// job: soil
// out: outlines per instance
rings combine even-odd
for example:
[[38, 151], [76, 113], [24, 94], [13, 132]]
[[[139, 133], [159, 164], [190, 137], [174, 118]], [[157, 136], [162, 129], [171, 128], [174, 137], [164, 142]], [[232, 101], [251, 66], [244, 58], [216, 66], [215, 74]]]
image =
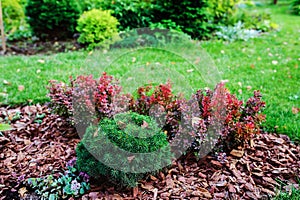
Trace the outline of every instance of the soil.
[[[293, 143], [287, 136], [270, 133], [266, 133], [255, 136], [252, 141], [243, 148], [239, 148], [229, 152], [221, 158], [210, 154], [198, 161], [193, 154], [189, 154], [172, 163], [171, 167], [154, 176], [150, 176], [145, 180], [140, 182], [137, 188], [130, 189], [119, 188], [109, 183], [104, 179], [100, 182], [91, 181], [91, 191], [78, 199], [188, 199], [268, 199], [276, 195], [279, 189], [287, 191], [294, 187], [299, 189], [300, 167], [300, 146]], [[0, 199], [39, 199], [24, 184], [24, 180], [31, 177], [41, 177], [51, 174], [57, 174], [65, 168], [67, 162], [75, 157], [75, 148], [80, 140], [75, 130], [64, 118], [51, 113], [47, 105], [35, 105], [10, 108], [12, 107], [0, 107], [0, 123], [9, 121], [13, 127], [13, 130], [4, 132], [0, 136]]]
[[[7, 50], [4, 55], [30, 55], [43, 54], [48, 55], [56, 53], [75, 51], [79, 51], [77, 50], [84, 48], [77, 41], [76, 39], [68, 39], [70, 40], [60, 41], [55, 41], [57, 40], [49, 41], [29, 40], [10, 42], [7, 43]], [[0, 52], [2, 52], [2, 48], [0, 46]]]

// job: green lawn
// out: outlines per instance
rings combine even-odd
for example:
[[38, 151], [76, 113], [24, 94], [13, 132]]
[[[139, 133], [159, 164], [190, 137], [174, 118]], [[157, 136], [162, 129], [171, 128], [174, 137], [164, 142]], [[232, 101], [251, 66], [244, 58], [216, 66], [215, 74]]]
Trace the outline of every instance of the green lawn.
[[[278, 5], [259, 9], [269, 9], [273, 14], [273, 18], [280, 26], [280, 31], [267, 34], [259, 38], [245, 42], [237, 42], [229, 43], [218, 41], [205, 41], [200, 43], [214, 60], [223, 80], [228, 80], [227, 87], [241, 99], [246, 99], [256, 90], [260, 89], [267, 104], [266, 112], [268, 121], [265, 125], [268, 131], [274, 131], [275, 126], [278, 132], [287, 134], [294, 139], [300, 139], [300, 116], [292, 112], [293, 107], [300, 108], [300, 71], [299, 67], [300, 61], [300, 22], [300, 17], [289, 15], [287, 11], [287, 6]], [[86, 52], [76, 52], [56, 54], [48, 56], [44, 55], [28, 56], [14, 56], [0, 57], [0, 66], [1, 70], [0, 81], [0, 103], [5, 104], [19, 104], [31, 102], [35, 103], [48, 101], [46, 87], [49, 80], [54, 79], [66, 81], [70, 75], [75, 76], [81, 74], [93, 74], [98, 77], [103, 69], [120, 78], [124, 73], [130, 78], [127, 72], [130, 65], [139, 66], [149, 62], [150, 67], [156, 62], [161, 62], [165, 66], [174, 68], [179, 72], [178, 76], [180, 80], [187, 79], [192, 89], [208, 86], [205, 82], [207, 77], [201, 77], [196, 73], [187, 72], [194, 66], [176, 55], [179, 50], [174, 48], [174, 53], [164, 52], [160, 50], [147, 49], [142, 51], [130, 52], [123, 50], [99, 54]], [[210, 70], [210, 79], [218, 75], [217, 70]], [[162, 78], [167, 71], [161, 70], [157, 76]], [[131, 69], [131, 76], [139, 76]], [[191, 48], [185, 50], [189, 53], [198, 53], [198, 51], [190, 52]], [[207, 69], [214, 63], [207, 63]]]

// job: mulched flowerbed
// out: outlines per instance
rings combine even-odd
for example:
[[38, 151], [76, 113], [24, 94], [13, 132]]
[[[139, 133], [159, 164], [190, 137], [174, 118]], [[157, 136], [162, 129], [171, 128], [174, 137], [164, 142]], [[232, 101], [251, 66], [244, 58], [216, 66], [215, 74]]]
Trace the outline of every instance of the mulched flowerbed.
[[[76, 39], [68, 39], [70, 40], [60, 41], [54, 41], [56, 40], [48, 41], [36, 41], [28, 40], [22, 41], [8, 42], [7, 45], [7, 49], [5, 53], [5, 55], [25, 55], [46, 54], [50, 54], [63, 52], [78, 51], [78, 50], [83, 48], [77, 41]], [[0, 51], [1, 53], [2, 49], [0, 46]]]
[[[193, 155], [186, 155], [173, 164], [170, 168], [154, 176], [149, 176], [146, 181], [141, 181], [138, 187], [133, 189], [120, 189], [104, 181], [100, 183], [92, 183], [90, 192], [82, 197], [82, 199], [205, 199], [267, 199], [275, 194], [279, 188], [289, 190], [293, 187], [299, 188], [297, 180], [300, 176], [300, 147], [292, 143], [287, 136], [274, 134], [262, 134], [255, 137], [252, 142], [243, 149], [232, 150], [222, 161], [214, 156], [209, 156], [197, 161]], [[51, 113], [47, 106], [36, 105], [15, 108], [5, 107], [0, 107], [0, 122], [9, 119], [15, 130], [4, 132], [0, 139], [0, 199], [34, 199], [32, 195], [24, 192], [23, 180], [32, 177], [41, 177], [52, 173], [56, 174], [62, 171], [68, 161], [75, 157], [75, 145], [80, 141], [74, 129], [62, 118]], [[289, 185], [282, 188], [277, 180]]]

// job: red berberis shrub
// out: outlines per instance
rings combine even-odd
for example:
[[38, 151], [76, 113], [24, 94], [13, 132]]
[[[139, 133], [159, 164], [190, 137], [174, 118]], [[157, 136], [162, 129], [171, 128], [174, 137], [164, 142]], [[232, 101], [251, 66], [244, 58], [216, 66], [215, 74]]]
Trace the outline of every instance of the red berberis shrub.
[[178, 131], [179, 123], [181, 119], [180, 104], [185, 100], [181, 97], [176, 97], [172, 92], [171, 82], [167, 82], [166, 84], [162, 84], [155, 86], [151, 85], [143, 86], [137, 89], [137, 96], [135, 100], [131, 102], [130, 109], [131, 110], [140, 114], [152, 116], [163, 130], [167, 132], [169, 139], [175, 136]]
[[[131, 95], [121, 94], [121, 88], [113, 77], [104, 73], [98, 80], [94, 80], [92, 76], [80, 76], [75, 79], [70, 78], [70, 86], [56, 81], [51, 81], [50, 93], [51, 103], [53, 107], [59, 114], [70, 118], [75, 125], [80, 125], [84, 128], [90, 124], [98, 122], [105, 117], [112, 117], [117, 113], [130, 110], [144, 115], [148, 115], [154, 118], [160, 127], [164, 130], [172, 144], [184, 146], [190, 146], [190, 149], [197, 152], [204, 150], [211, 150], [213, 146], [221, 147], [224, 151], [229, 150], [245, 143], [255, 135], [261, 133], [261, 123], [265, 120], [265, 116], [261, 113], [265, 105], [259, 91], [254, 91], [254, 96], [250, 98], [245, 104], [234, 95], [228, 91], [223, 83], [218, 84], [213, 91], [208, 89], [198, 91], [188, 100], [179, 95], [178, 97], [172, 93], [171, 83], [161, 84], [157, 86], [149, 85], [138, 88], [135, 100]], [[194, 141], [186, 140], [187, 136], [192, 136]]]
[[85, 127], [92, 123], [96, 123], [104, 117], [111, 117], [115, 114], [126, 108], [125, 104], [131, 101], [130, 95], [121, 95], [121, 88], [118, 83], [113, 77], [108, 75], [104, 72], [98, 80], [95, 80], [92, 75], [86, 76], [78, 76], [75, 80], [70, 76], [70, 85], [56, 81], [50, 81], [49, 96], [51, 99], [51, 105], [55, 112], [60, 115], [68, 118], [76, 128], [82, 129], [84, 132]]
[[[201, 90], [197, 91], [196, 96], [197, 97], [201, 112], [201, 119], [204, 120], [206, 126], [210, 129], [219, 132], [220, 136], [218, 140], [218, 146], [225, 151], [227, 151], [238, 146], [243, 146], [245, 142], [249, 141], [255, 134], [259, 134], [261, 131], [261, 123], [265, 120], [265, 116], [262, 112], [265, 106], [265, 102], [262, 101], [262, 97], [260, 91], [254, 91], [254, 96], [248, 99], [245, 105], [242, 101], [237, 99], [237, 97], [229, 92], [225, 87], [223, 83], [219, 83], [214, 92], [207, 90], [205, 91]], [[196, 143], [201, 146], [201, 139]]]

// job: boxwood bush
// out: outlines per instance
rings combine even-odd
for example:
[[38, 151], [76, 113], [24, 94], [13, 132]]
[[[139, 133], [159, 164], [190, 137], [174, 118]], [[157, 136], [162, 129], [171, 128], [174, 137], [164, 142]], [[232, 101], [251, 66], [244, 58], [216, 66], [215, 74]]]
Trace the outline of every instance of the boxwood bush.
[[[79, 171], [83, 171], [96, 178], [102, 177], [100, 175], [106, 176], [113, 182], [124, 186], [131, 187], [136, 186], [137, 181], [145, 177], [150, 172], [154, 172], [163, 167], [171, 163], [172, 156], [166, 135], [158, 128], [155, 121], [148, 116], [144, 116], [133, 112], [118, 114], [112, 119], [107, 118], [100, 121], [98, 127], [90, 126], [87, 130], [82, 140], [78, 145], [76, 149], [77, 157], [77, 166]], [[140, 153], [141, 156], [145, 153], [151, 153], [146, 156], [136, 157], [133, 156], [132, 159], [119, 153], [116, 148], [111, 148], [110, 144], [122, 149], [129, 153]], [[143, 168], [143, 172], [139, 171]]]
[[54, 39], [54, 38], [61, 39], [69, 37], [72, 37], [75, 31], [76, 23], [76, 19], [77, 20], [80, 14], [80, 8], [78, 4], [77, 0], [59, 0], [61, 1], [53, 0], [28, 0], [26, 7], [26, 14], [29, 23], [35, 35], [43, 39], [49, 38]]
[[93, 9], [89, 11], [86, 11], [82, 14], [78, 20], [78, 25], [76, 28], [79, 33], [80, 33], [80, 37], [78, 38], [78, 42], [79, 42], [86, 45], [91, 49], [98, 46], [104, 45], [108, 42], [108, 44], [112, 42], [109, 42], [109, 41], [118, 36], [118, 33], [117, 26], [119, 23], [117, 19], [115, 17], [111, 16], [110, 11], [104, 10], [106, 11], [103, 11], [99, 9]]
[[3, 16], [4, 25], [6, 34], [8, 35], [8, 37], [13, 34], [19, 30], [21, 26], [26, 26], [26, 23], [24, 11], [22, 6], [19, 2], [18, 0], [2, 0]]

